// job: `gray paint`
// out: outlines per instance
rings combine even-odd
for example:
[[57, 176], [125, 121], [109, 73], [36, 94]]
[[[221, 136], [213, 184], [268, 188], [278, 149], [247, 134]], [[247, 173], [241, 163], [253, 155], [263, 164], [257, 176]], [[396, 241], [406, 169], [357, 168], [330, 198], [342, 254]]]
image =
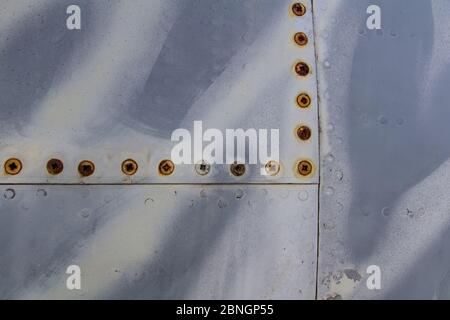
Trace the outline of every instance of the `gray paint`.
[[[25, 1], [2, 1], [0, 44], [0, 152], [3, 159], [15, 153], [27, 160], [22, 177], [0, 177], [3, 195], [0, 201], [0, 298], [51, 298], [128, 298], [277, 298], [298, 299], [449, 298], [448, 216], [450, 199], [446, 192], [450, 174], [448, 141], [449, 55], [448, 1], [314, 0], [314, 30], [310, 12], [299, 21], [288, 16], [289, 1], [137, 1], [134, 8], [121, 1], [78, 1], [83, 9], [83, 31], [73, 33], [52, 26], [64, 23], [66, 1], [35, 1], [29, 12]], [[174, 176], [165, 180], [155, 175], [156, 163], [170, 151], [168, 136], [173, 129], [191, 124], [193, 120], [205, 120], [210, 127], [280, 127], [282, 131], [283, 161], [292, 162], [304, 155], [320, 163], [320, 186], [318, 173], [309, 180], [299, 180], [289, 171], [273, 180], [262, 180], [254, 167], [243, 179], [230, 178], [226, 167], [218, 167], [206, 178], [196, 177], [191, 167], [178, 168]], [[317, 109], [320, 113], [321, 157], [319, 162], [317, 134], [310, 145], [299, 146], [292, 136], [293, 125], [305, 121], [318, 133]], [[41, 173], [46, 154], [58, 154], [67, 161], [67, 176], [55, 179]], [[143, 163], [142, 176], [129, 180], [117, 174], [117, 162], [130, 153]], [[82, 182], [72, 171], [80, 157], [95, 155], [99, 168], [98, 175]], [[83, 269], [83, 291], [68, 291], [65, 287], [65, 268], [74, 262]], [[302, 57], [313, 65], [314, 76], [298, 83], [289, 71], [294, 61]], [[296, 93], [303, 88], [314, 94], [312, 111], [300, 113], [291, 108]], [[382, 7], [382, 31], [371, 31], [364, 28], [369, 3]], [[382, 290], [368, 290], [366, 267], [379, 264], [382, 272]], [[317, 50], [317, 62], [313, 46], [300, 50], [288, 42], [293, 32], [306, 31]], [[112, 185], [57, 185], [63, 183], [104, 183]], [[320, 110], [315, 95], [317, 79], [319, 87]], [[99, 60], [96, 54], [100, 52], [112, 53]], [[13, 8], [22, 14], [8, 15]]]
[[[242, 298], [281, 299], [313, 299], [315, 295], [317, 202], [317, 186], [195, 186], [9, 186], [16, 194], [11, 200], [7, 191], [0, 201], [0, 262], [1, 297], [5, 299], [108, 299], [182, 299]], [[67, 267], [72, 264], [78, 264], [82, 271], [82, 290], [68, 291], [65, 285]], [[286, 206], [299, 209], [285, 211]]]
[[[435, 18], [448, 13], [448, 1], [336, 1], [335, 7], [324, 5], [316, 11], [316, 33], [319, 51], [319, 83], [321, 98], [322, 128], [326, 128], [324, 136], [321, 188], [320, 213], [319, 297], [325, 298], [339, 294], [346, 298], [448, 298], [448, 228], [444, 222], [448, 214], [448, 198], [437, 190], [446, 190], [446, 179], [438, 179], [448, 170], [445, 164], [448, 159], [448, 110], [449, 93], [447, 89], [448, 67], [448, 51], [441, 45], [441, 39], [445, 39], [448, 20]], [[348, 291], [342, 286], [331, 287], [328, 279], [346, 268], [356, 269], [365, 276], [349, 285], [354, 288]], [[382, 290], [369, 291], [366, 287], [366, 267], [372, 264], [379, 265], [382, 271]], [[366, 28], [366, 8], [371, 4], [380, 5], [382, 12], [382, 30], [372, 31]], [[324, 225], [336, 226], [327, 229]]]

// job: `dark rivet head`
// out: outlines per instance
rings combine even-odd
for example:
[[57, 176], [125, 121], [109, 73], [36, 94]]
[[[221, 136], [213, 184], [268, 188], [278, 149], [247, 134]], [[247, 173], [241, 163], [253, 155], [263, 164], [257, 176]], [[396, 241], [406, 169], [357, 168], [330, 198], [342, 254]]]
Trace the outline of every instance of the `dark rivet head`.
[[294, 35], [294, 40], [296, 44], [300, 46], [304, 46], [307, 45], [308, 41], [308, 38], [306, 34], [302, 32], [299, 32]]
[[122, 162], [122, 172], [125, 174], [130, 176], [135, 174], [136, 173], [138, 169], [138, 165], [136, 161], [132, 159], [127, 159]]
[[298, 138], [304, 141], [309, 140], [311, 137], [311, 129], [307, 126], [303, 126], [305, 125], [301, 126], [297, 129], [297, 134]]
[[303, 77], [308, 75], [310, 71], [310, 69], [308, 65], [304, 62], [298, 62], [295, 66], [295, 71], [299, 76], [303, 76]]
[[211, 166], [204, 160], [197, 164], [196, 163], [195, 169], [197, 173], [198, 174], [202, 176], [206, 175], [210, 172]]
[[7, 160], [6, 160], [4, 164], [4, 169], [7, 175], [15, 175], [19, 174], [22, 169], [22, 164], [20, 160], [16, 158], [11, 158]]
[[170, 160], [169, 160], [165, 159], [167, 160], [163, 160], [159, 163], [158, 170], [159, 168], [159, 173], [166, 176], [170, 175], [174, 172], [175, 168], [175, 167], [174, 163]]
[[238, 163], [236, 162], [230, 165], [230, 171], [232, 174], [233, 175], [238, 177], [244, 175], [246, 171], [246, 168], [244, 164]]
[[52, 175], [56, 175], [60, 174], [63, 170], [64, 168], [63, 163], [61, 160], [57, 159], [50, 159], [47, 163], [47, 169], [48, 173]]
[[298, 168], [298, 173], [302, 176], [307, 176], [311, 174], [313, 169], [313, 166], [311, 162], [307, 160], [303, 160], [299, 162], [298, 165], [297, 170]]
[[294, 3], [292, 6], [292, 11], [294, 15], [299, 16], [303, 16], [306, 12], [306, 6], [301, 3]]
[[81, 176], [86, 177], [90, 176], [94, 173], [95, 169], [95, 166], [93, 162], [88, 160], [84, 160], [80, 162], [78, 167], [78, 171]]
[[305, 93], [302, 93], [297, 96], [297, 102], [298, 106], [302, 108], [306, 108], [310, 106], [311, 102], [311, 99], [309, 95]]

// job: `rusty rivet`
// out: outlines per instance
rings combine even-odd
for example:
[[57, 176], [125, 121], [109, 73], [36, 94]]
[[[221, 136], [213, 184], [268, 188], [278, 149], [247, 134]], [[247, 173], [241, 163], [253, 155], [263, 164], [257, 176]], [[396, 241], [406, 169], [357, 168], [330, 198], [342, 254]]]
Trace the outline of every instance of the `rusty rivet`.
[[136, 161], [132, 159], [127, 159], [122, 162], [122, 172], [125, 174], [130, 176], [135, 174], [136, 173], [138, 169], [138, 165]]
[[295, 66], [295, 71], [299, 76], [303, 76], [303, 77], [308, 75], [310, 71], [310, 69], [308, 65], [304, 62], [298, 62]]
[[211, 166], [211, 165], [206, 162], [204, 160], [197, 164], [196, 163], [195, 169], [197, 173], [198, 174], [202, 176], [206, 175], [210, 172]]
[[271, 176], [274, 176], [278, 174], [280, 170], [280, 165], [277, 161], [271, 160], [266, 163], [265, 168], [266, 173]]
[[297, 102], [298, 106], [302, 108], [306, 108], [310, 106], [311, 102], [311, 99], [309, 95], [305, 93], [300, 93], [297, 97]]
[[297, 134], [298, 138], [304, 141], [308, 140], [311, 138], [312, 132], [311, 134], [311, 130], [308, 126], [302, 125], [297, 130]]
[[306, 6], [301, 3], [294, 3], [292, 6], [292, 12], [297, 16], [303, 16], [306, 12]]
[[159, 168], [159, 173], [166, 176], [170, 175], [174, 172], [175, 168], [175, 167], [174, 163], [170, 160], [169, 160], [165, 159], [167, 160], [163, 160], [159, 163], [158, 170]]
[[90, 176], [94, 173], [95, 169], [95, 166], [93, 162], [88, 160], [84, 160], [80, 162], [78, 168], [79, 174], [84, 177], [86, 177]]
[[56, 175], [60, 174], [63, 170], [64, 166], [62, 161], [58, 159], [50, 159], [47, 163], [47, 170], [49, 174]]
[[240, 163], [234, 162], [234, 163], [230, 165], [230, 171], [232, 174], [233, 175], [238, 177], [244, 175], [246, 171], [246, 169], [245, 165]]
[[311, 162], [307, 160], [301, 160], [298, 164], [297, 170], [298, 168], [298, 173], [303, 176], [307, 176], [311, 174], [313, 169], [313, 166]]
[[6, 160], [4, 164], [4, 168], [5, 172], [9, 175], [17, 175], [22, 169], [22, 164], [20, 160], [16, 158], [11, 158], [7, 160]]
[[299, 32], [294, 35], [294, 40], [296, 44], [300, 46], [304, 46], [307, 45], [308, 41], [308, 38], [306, 34], [302, 32]]

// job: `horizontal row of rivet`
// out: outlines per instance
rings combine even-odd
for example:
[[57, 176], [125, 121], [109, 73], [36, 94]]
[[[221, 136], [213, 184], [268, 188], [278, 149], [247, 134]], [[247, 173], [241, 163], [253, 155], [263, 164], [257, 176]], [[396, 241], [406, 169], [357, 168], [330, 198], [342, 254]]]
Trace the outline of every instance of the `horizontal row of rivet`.
[[[20, 159], [16, 158], [9, 158], [4, 163], [4, 168], [5, 174], [13, 176], [17, 175], [22, 171], [23, 165]], [[89, 160], [81, 160], [77, 169], [80, 176], [83, 177], [88, 177], [94, 174], [95, 170], [95, 163]], [[55, 176], [61, 174], [64, 169], [64, 163], [59, 159], [53, 158], [47, 161], [46, 168], [48, 173]], [[121, 168], [122, 173], [128, 176], [134, 175], [138, 170], [138, 163], [132, 159], [127, 159], [122, 162]], [[164, 176], [170, 176], [175, 170], [175, 164], [170, 160], [161, 160], [158, 166], [158, 172]], [[309, 160], [300, 160], [296, 167], [297, 173], [303, 176], [308, 176], [312, 173], [313, 165]], [[280, 170], [280, 164], [276, 161], [270, 160], [265, 165], [265, 170], [268, 176], [274, 176], [278, 174]], [[246, 171], [246, 164], [238, 163], [237, 162], [230, 165], [230, 173], [234, 176], [238, 177], [244, 175]], [[211, 165], [204, 161], [203, 161], [195, 166], [195, 170], [199, 175], [204, 176], [210, 173]]]

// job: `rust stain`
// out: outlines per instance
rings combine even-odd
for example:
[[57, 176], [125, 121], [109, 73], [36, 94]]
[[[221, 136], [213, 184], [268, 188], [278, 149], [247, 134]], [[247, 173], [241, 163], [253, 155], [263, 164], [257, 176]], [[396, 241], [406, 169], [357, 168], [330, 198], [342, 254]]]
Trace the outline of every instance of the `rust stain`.
[[311, 99], [309, 95], [307, 93], [301, 92], [297, 97], [297, 105], [301, 108], [307, 108], [309, 107], [311, 103]]
[[242, 176], [245, 174], [246, 170], [246, 166], [243, 164], [235, 162], [236, 163], [231, 164], [230, 166], [230, 170], [231, 174], [237, 177]]
[[53, 175], [57, 175], [61, 173], [63, 171], [64, 167], [63, 163], [61, 160], [53, 158], [54, 159], [50, 159], [47, 163], [47, 170], [49, 174]]
[[89, 160], [84, 160], [79, 163], [78, 170], [79, 174], [83, 177], [87, 177], [92, 175], [93, 174], [95, 170], [95, 166], [93, 162]]
[[294, 36], [294, 42], [298, 45], [302, 47], [307, 45], [308, 43], [308, 38], [306, 34], [302, 32], [297, 32]]
[[308, 64], [302, 61], [296, 63], [294, 69], [297, 75], [303, 77], [305, 77], [310, 74], [310, 68]]
[[195, 166], [195, 171], [196, 171], [198, 175], [204, 176], [208, 174], [209, 173], [211, 169], [211, 165], [209, 164], [205, 161], [202, 161]]
[[303, 159], [299, 161], [298, 162], [296, 166], [296, 172], [302, 177], [308, 177], [312, 175], [314, 171], [314, 166], [312, 162], [309, 160]]
[[277, 175], [280, 171], [281, 166], [280, 165], [277, 161], [271, 160], [272, 161], [268, 161], [265, 166], [265, 170], [268, 175], [273, 176]]
[[124, 174], [129, 176], [133, 175], [137, 172], [138, 168], [138, 165], [136, 161], [132, 159], [127, 159], [123, 161], [121, 167]]
[[306, 12], [306, 6], [303, 4], [298, 2], [293, 4], [292, 3], [291, 9], [292, 13], [296, 16], [303, 16]]
[[9, 159], [5, 161], [4, 166], [5, 173], [9, 175], [15, 175], [19, 174], [22, 169], [22, 163], [19, 159], [15, 158], [9, 158]]
[[297, 135], [298, 138], [303, 141], [306, 141], [310, 139], [312, 135], [312, 131], [311, 130], [308, 126], [304, 125], [302, 125], [298, 127], [296, 131]]
[[160, 174], [164, 176], [166, 176], [170, 175], [174, 172], [175, 168], [175, 164], [170, 160], [165, 159], [160, 162], [158, 168]]

